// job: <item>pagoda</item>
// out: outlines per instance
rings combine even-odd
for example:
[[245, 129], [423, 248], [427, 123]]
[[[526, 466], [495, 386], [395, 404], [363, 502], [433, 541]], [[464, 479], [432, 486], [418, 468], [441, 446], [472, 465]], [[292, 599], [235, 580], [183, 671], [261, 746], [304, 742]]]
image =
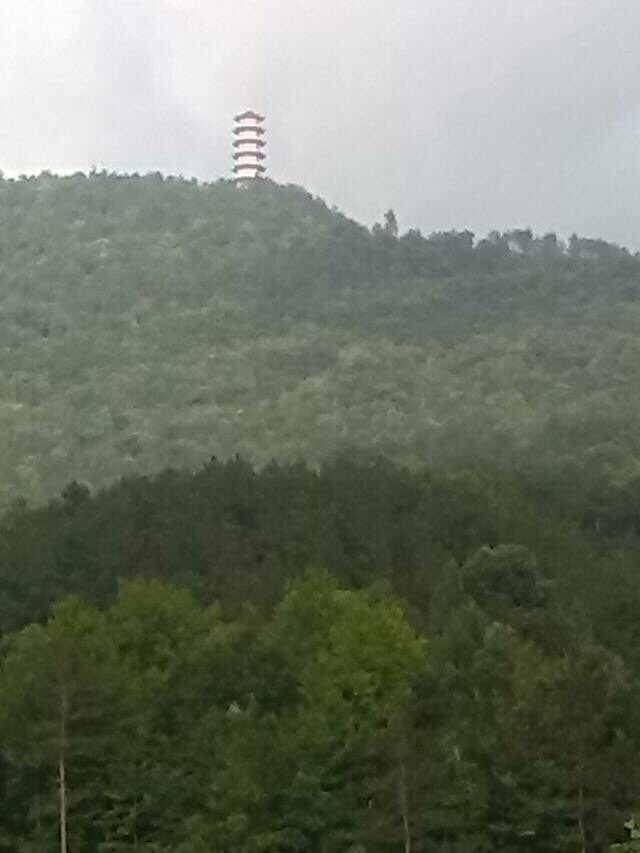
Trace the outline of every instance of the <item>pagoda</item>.
[[241, 183], [263, 177], [266, 172], [266, 167], [264, 163], [266, 156], [265, 152], [266, 142], [265, 138], [266, 132], [264, 125], [265, 117], [252, 110], [248, 110], [235, 116], [233, 150], [233, 172], [236, 180]]

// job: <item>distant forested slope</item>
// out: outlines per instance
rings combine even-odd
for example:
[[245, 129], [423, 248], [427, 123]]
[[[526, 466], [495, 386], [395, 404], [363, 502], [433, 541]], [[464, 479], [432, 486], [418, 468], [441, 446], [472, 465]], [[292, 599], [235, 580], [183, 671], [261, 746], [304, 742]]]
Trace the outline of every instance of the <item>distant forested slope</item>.
[[393, 215], [369, 232], [300, 189], [263, 182], [244, 192], [227, 182], [207, 185], [157, 175], [124, 177], [96, 173], [62, 178], [50, 176], [0, 182], [0, 506], [21, 494], [38, 501], [56, 492], [74, 476], [95, 486], [132, 472], [150, 472], [169, 465], [196, 467], [212, 455], [224, 458], [239, 453], [257, 463], [302, 458], [314, 463], [352, 445], [415, 464], [519, 470], [535, 481], [568, 477], [620, 483], [637, 474], [640, 450], [640, 258], [600, 241], [573, 238], [565, 246], [553, 234], [537, 238], [525, 230], [475, 239], [470, 233], [399, 234]]

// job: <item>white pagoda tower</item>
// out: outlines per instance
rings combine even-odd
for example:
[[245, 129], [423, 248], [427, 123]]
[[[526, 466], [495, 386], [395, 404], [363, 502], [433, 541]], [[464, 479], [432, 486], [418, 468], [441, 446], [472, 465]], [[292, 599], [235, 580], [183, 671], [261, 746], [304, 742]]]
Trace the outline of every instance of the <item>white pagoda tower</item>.
[[266, 172], [264, 162], [266, 158], [265, 150], [266, 144], [265, 136], [266, 132], [264, 125], [265, 117], [251, 110], [248, 110], [235, 116], [233, 149], [233, 172], [237, 182], [242, 183], [263, 177]]

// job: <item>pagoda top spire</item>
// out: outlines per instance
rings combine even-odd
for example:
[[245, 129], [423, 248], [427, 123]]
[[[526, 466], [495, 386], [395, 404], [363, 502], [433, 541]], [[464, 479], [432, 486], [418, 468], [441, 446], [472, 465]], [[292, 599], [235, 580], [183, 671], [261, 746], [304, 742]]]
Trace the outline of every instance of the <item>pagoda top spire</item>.
[[261, 122], [265, 120], [265, 116], [262, 115], [250, 109], [248, 109], [234, 116], [234, 121], [238, 122], [249, 119], [252, 119], [258, 122]]

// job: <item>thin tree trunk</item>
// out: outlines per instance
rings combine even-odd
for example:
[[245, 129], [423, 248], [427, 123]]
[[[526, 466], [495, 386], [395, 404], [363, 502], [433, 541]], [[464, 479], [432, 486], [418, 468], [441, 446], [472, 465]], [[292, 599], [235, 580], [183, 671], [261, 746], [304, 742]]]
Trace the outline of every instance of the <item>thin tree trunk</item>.
[[580, 784], [578, 791], [578, 804], [579, 808], [578, 817], [578, 824], [581, 843], [581, 853], [587, 853], [587, 841], [584, 820], [584, 794], [582, 784]]
[[404, 853], [412, 853], [411, 832], [409, 815], [408, 796], [406, 778], [406, 769], [404, 761], [400, 756], [399, 765], [399, 771], [398, 794], [403, 827], [404, 847]]
[[36, 794], [35, 803], [35, 811], [36, 819], [35, 817], [36, 833], [37, 837], [40, 837], [41, 833], [41, 811], [40, 796]]
[[66, 736], [67, 708], [66, 697], [62, 696], [61, 701], [60, 730], [59, 759], [58, 768], [59, 804], [59, 823], [60, 845], [60, 853], [68, 853], [67, 836], [67, 793], [66, 770]]
[[59, 816], [60, 838], [60, 849], [61, 853], [67, 853], [67, 815], [66, 792], [66, 772], [64, 755], [61, 750], [59, 761]]

